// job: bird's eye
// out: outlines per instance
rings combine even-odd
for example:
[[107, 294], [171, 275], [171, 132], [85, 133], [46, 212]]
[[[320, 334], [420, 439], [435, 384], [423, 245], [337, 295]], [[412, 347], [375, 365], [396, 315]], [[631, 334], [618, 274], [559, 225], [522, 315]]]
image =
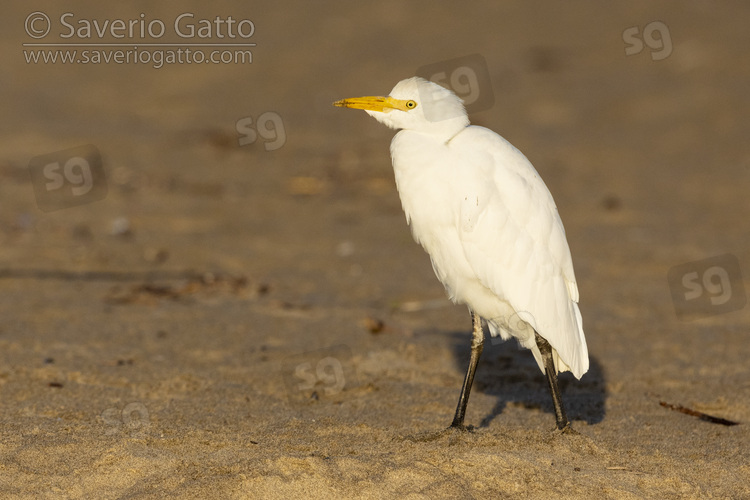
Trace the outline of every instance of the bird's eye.
[[416, 108], [417, 104], [414, 100], [408, 100], [407, 102], [406, 100], [405, 107], [408, 109], [412, 109]]

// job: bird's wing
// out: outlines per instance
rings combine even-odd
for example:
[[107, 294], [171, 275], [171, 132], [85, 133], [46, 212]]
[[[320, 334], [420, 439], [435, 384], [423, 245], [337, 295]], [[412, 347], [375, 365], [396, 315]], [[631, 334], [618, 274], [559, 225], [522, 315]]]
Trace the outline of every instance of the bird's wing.
[[[578, 294], [571, 256], [562, 223], [549, 190], [526, 157], [503, 138], [484, 127], [469, 127], [455, 138], [460, 139], [457, 145], [464, 151], [472, 150], [471, 161], [463, 163], [460, 168], [465, 169], [464, 197], [460, 207], [459, 234], [467, 261], [480, 281], [496, 295], [508, 302], [520, 317], [529, 324], [553, 346], [559, 356], [558, 365], [560, 370], [570, 369], [578, 378], [588, 369], [588, 355], [577, 304]], [[528, 347], [535, 347], [533, 336], [522, 343]]]

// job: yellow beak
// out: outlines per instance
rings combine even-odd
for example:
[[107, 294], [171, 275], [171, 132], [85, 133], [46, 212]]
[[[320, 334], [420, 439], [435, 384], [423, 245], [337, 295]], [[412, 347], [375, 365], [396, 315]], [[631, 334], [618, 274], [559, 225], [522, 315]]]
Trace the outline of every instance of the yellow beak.
[[382, 112], [389, 112], [394, 109], [406, 111], [414, 107], [414, 101], [401, 100], [390, 97], [374, 96], [359, 97], [344, 99], [334, 102], [333, 105], [339, 107], [344, 107]]

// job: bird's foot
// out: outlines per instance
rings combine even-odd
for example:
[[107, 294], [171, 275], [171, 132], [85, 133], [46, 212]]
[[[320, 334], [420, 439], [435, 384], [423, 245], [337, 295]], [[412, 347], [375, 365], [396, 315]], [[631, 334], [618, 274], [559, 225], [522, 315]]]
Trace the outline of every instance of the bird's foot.
[[570, 423], [566, 423], [562, 428], [556, 428], [555, 432], [559, 432], [560, 434], [567, 435], [571, 436], [580, 435], [580, 433], [571, 427]]
[[403, 439], [414, 442], [431, 442], [441, 439], [448, 438], [450, 444], [454, 444], [459, 440], [461, 436], [473, 435], [475, 433], [475, 429], [473, 425], [466, 426], [462, 424], [452, 425], [439, 431], [429, 431], [415, 435], [407, 436]]
[[462, 423], [458, 424], [454, 423], [447, 428], [441, 432], [446, 433], [457, 431], [466, 432], [474, 432], [476, 428], [472, 425], [467, 426]]

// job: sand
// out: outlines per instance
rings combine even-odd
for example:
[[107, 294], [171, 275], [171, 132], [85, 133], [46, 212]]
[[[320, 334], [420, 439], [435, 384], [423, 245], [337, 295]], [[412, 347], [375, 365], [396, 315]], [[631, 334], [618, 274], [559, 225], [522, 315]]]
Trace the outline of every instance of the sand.
[[[599, 3], [387, 2], [373, 4], [286, 2], [103, 6], [93, 2], [7, 6], [0, 22], [3, 112], [0, 121], [0, 498], [750, 498], [750, 346], [744, 274], [750, 273], [747, 219], [749, 199], [747, 5], [692, 2]], [[455, 71], [455, 60], [485, 62], [489, 80], [471, 120], [500, 132], [530, 158], [550, 188], [565, 224], [578, 280], [592, 369], [580, 380], [561, 375], [563, 396], [577, 435], [557, 434], [545, 381], [529, 353], [510, 343], [487, 342], [466, 416], [474, 431], [423, 439], [450, 424], [468, 358], [471, 322], [465, 307], [449, 303], [424, 253], [411, 239], [395, 189], [388, 150], [391, 132], [360, 112], [331, 107], [337, 98], [387, 93], [396, 82], [431, 67]], [[46, 40], [61, 42], [61, 15], [78, 28], [80, 20], [162, 20], [169, 32], [174, 19], [251, 19], [255, 26], [252, 64], [26, 64], [24, 20], [34, 11], [46, 12], [54, 25]], [[36, 167], [71, 158], [68, 150], [79, 146], [94, 164], [93, 191], [74, 196], [75, 164], [58, 197]], [[695, 411], [740, 424], [728, 426], [698, 418]], [[213, 36], [188, 42], [227, 42]], [[168, 34], [157, 42], [185, 42]]]

